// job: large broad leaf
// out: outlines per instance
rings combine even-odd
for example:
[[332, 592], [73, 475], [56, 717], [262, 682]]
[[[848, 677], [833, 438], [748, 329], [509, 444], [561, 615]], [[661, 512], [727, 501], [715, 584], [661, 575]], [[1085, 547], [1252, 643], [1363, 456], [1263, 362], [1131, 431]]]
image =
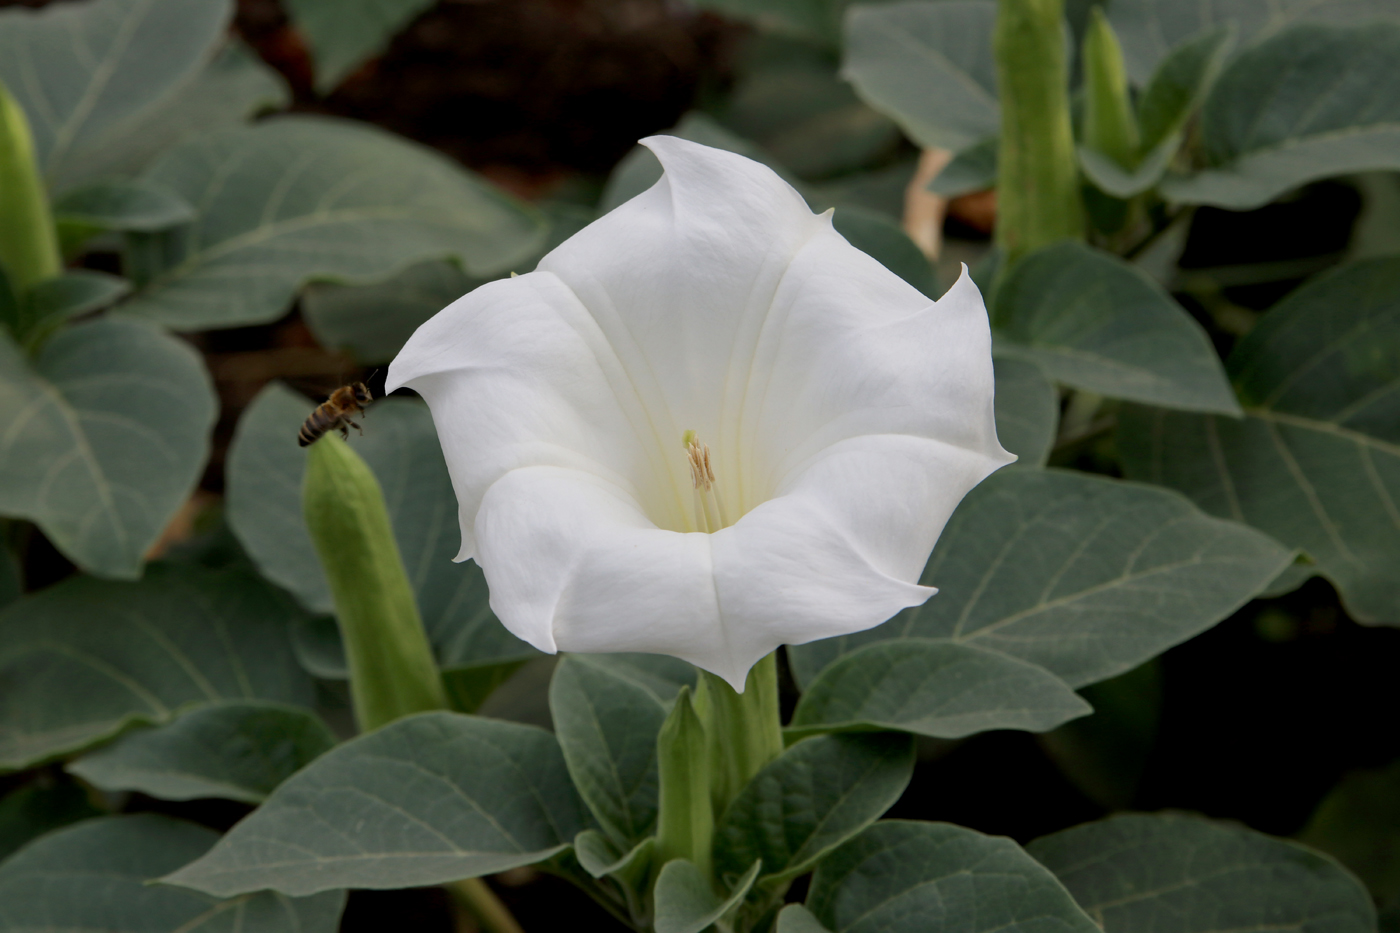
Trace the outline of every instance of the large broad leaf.
[[288, 117], [221, 131], [180, 143], [146, 173], [145, 180], [168, 187], [199, 209], [196, 221], [173, 232], [133, 237], [132, 264], [143, 291], [123, 309], [185, 331], [271, 321], [284, 313], [301, 286], [315, 278], [365, 284], [427, 259], [454, 257], [474, 276], [503, 271], [532, 253], [546, 232], [538, 214], [438, 154], [368, 126], [326, 118]]
[[[300, 309], [306, 323], [324, 347], [347, 350], [358, 362], [367, 365], [385, 364], [392, 360], [419, 325], [487, 280], [470, 276], [452, 262], [436, 261], [414, 265], [384, 282], [358, 287], [314, 282], [302, 295]], [[593, 210], [565, 203], [540, 206], [550, 226], [548, 236], [537, 252], [541, 257], [595, 219]], [[536, 266], [538, 256], [523, 260], [516, 271], [523, 274]]]
[[18, 99], [31, 125], [39, 166], [53, 188], [75, 177], [72, 164], [86, 152], [101, 149], [130, 130], [129, 124], [188, 80], [211, 58], [229, 23], [234, 8], [231, 0], [96, 0], [90, 3], [53, 5], [38, 11], [11, 8], [0, 14], [0, 79]]
[[656, 904], [654, 926], [656, 933], [702, 933], [735, 908], [743, 900], [757, 877], [761, 865], [757, 861], [738, 879], [727, 895], [717, 897], [709, 879], [691, 862], [685, 859], [673, 859], [663, 867], [655, 884], [654, 895]]
[[187, 712], [165, 726], [132, 732], [110, 745], [69, 764], [67, 769], [95, 786], [111, 791], [131, 790], [168, 800], [222, 798], [258, 804], [281, 782], [335, 745], [335, 737], [320, 719], [308, 710], [267, 702], [239, 701], [208, 705]]
[[298, 30], [309, 43], [314, 61], [316, 89], [323, 93], [328, 92], [365, 60], [383, 51], [394, 35], [404, 27], [418, 14], [433, 5], [434, 0], [287, 0], [287, 10]]
[[357, 287], [322, 283], [309, 286], [300, 301], [303, 319], [324, 347], [347, 350], [361, 364], [378, 365], [390, 362], [417, 328], [448, 305], [482, 284], [484, 280], [471, 277], [454, 264], [446, 261], [432, 261], [415, 265], [382, 283]]
[[921, 146], [961, 150], [999, 133], [1000, 117], [991, 40], [997, 5], [989, 0], [945, 0], [939, 3], [907, 2], [853, 7], [846, 19], [844, 72], [860, 96], [878, 111], [892, 117], [911, 138]]
[[995, 418], [998, 439], [1004, 448], [1018, 457], [1017, 466], [1043, 466], [1047, 460], [1058, 430], [1059, 414], [1059, 397], [1055, 387], [1036, 364], [1023, 360], [1000, 358], [993, 361], [995, 373]]
[[997, 289], [992, 319], [999, 354], [1028, 357], [1059, 382], [1108, 396], [1197, 411], [1238, 413], [1239, 408], [1209, 338], [1200, 325], [1145, 273], [1106, 253], [1071, 241], [1040, 250], [1016, 265]]
[[73, 780], [53, 782], [46, 776], [0, 798], [0, 862], [22, 846], [41, 835], [79, 821], [103, 815], [89, 800], [89, 790]]
[[105, 135], [101, 144], [74, 154], [58, 187], [65, 189], [69, 186], [118, 177], [134, 179], [176, 142], [242, 123], [265, 110], [283, 108], [291, 96], [281, 76], [265, 64], [253, 51], [236, 41], [229, 41], [207, 65], [153, 105], [140, 111]]
[[71, 189], [55, 201], [53, 208], [56, 221], [81, 224], [100, 229], [148, 231], [160, 230], [189, 221], [196, 216], [193, 207], [171, 191], [147, 182], [132, 180], [109, 179], [90, 183]]
[[21, 298], [15, 315], [12, 333], [30, 350], [37, 347], [67, 320], [104, 308], [130, 292], [131, 284], [123, 278], [93, 270], [79, 268], [67, 270], [54, 277], [43, 280], [30, 287]]
[[1233, 352], [1228, 365], [1248, 415], [1243, 421], [1130, 408], [1120, 414], [1118, 445], [1129, 476], [1179, 488], [1212, 514], [1248, 522], [1290, 546], [1304, 549], [1316, 562], [1317, 570], [1337, 585], [1351, 615], [1363, 623], [1400, 623], [1400, 260], [1388, 259], [1348, 265], [1308, 283], [1271, 310]]
[[840, 44], [841, 13], [852, 0], [696, 0], [697, 7], [715, 10], [728, 16], [751, 21], [762, 30], [800, 38], [834, 47]]
[[1263, 39], [1296, 22], [1357, 23], [1398, 14], [1393, 0], [1215, 0], [1209, 3], [1187, 3], [1180, 0], [1114, 0], [1106, 6], [1109, 19], [1121, 43], [1128, 72], [1139, 83], [1146, 81], [1160, 61], [1179, 45], [1215, 27], [1228, 24], [1234, 26], [1241, 44]]
[[205, 856], [163, 880], [221, 896], [268, 888], [295, 896], [342, 887], [393, 888], [437, 884], [541, 861], [565, 849], [584, 825], [585, 811], [572, 786], [554, 736], [538, 728], [438, 711], [405, 718], [345, 744], [323, 756], [279, 787], [258, 810], [238, 824]]
[[1394, 763], [1383, 769], [1354, 771], [1344, 776], [1323, 800], [1298, 836], [1299, 841], [1335, 857], [1361, 879], [1380, 904], [1393, 904], [1400, 896], [1400, 763]]
[[804, 693], [787, 730], [789, 734], [880, 729], [892, 729], [941, 738], [961, 738], [984, 730], [1011, 729], [1045, 732], [1093, 710], [1062, 681], [1041, 668], [999, 653], [962, 644], [908, 638], [869, 644], [840, 658], [820, 673]]
[[1216, 82], [1203, 109], [1200, 126], [1206, 168], [1186, 178], [1167, 178], [1161, 187], [1165, 196], [1176, 201], [1213, 204], [1236, 210], [1254, 208], [1305, 182], [1345, 173], [1376, 169], [1400, 169], [1400, 74], [1393, 65], [1400, 57], [1400, 23], [1379, 22], [1351, 28], [1309, 23], [1293, 27], [1238, 56]]
[[66, 329], [50, 340], [32, 363], [0, 334], [0, 513], [36, 521], [53, 543], [80, 567], [104, 576], [131, 579], [140, 575], [143, 556], [193, 489], [203, 467], [218, 406], [211, 382], [197, 354], [185, 343], [138, 322], [101, 320]]
[[1370, 897], [1356, 879], [1327, 857], [1300, 846], [1239, 827], [1182, 815], [1122, 815], [1072, 828], [1034, 841], [1027, 850], [1054, 873], [1105, 933], [1133, 933], [1147, 928], [1157, 933], [1233, 933], [1279, 931], [1290, 933], [1369, 933], [1377, 927]]
[[301, 614], [287, 597], [249, 573], [154, 565], [140, 583], [112, 583], [79, 576], [11, 604], [0, 615], [0, 745], [0, 770], [26, 767], [103, 741], [138, 723], [160, 723], [170, 719], [183, 707], [229, 699], [267, 699], [310, 705], [314, 689], [290, 651], [289, 624]]
[[332, 891], [299, 900], [266, 891], [224, 900], [185, 890], [147, 883], [206, 852], [219, 836], [208, 828], [152, 814], [94, 819], [40, 838], [0, 865], [0, 932], [53, 933], [87, 930], [117, 933], [219, 933], [235, 930], [263, 933], [335, 933], [345, 901], [345, 891]]
[[790, 649], [789, 656], [800, 681], [807, 683], [834, 657], [869, 642], [910, 637], [946, 640], [994, 650], [1041, 666], [1077, 688], [1127, 670], [1222, 620], [1264, 587], [1291, 561], [1291, 553], [1272, 539], [1242, 525], [1207, 517], [1181, 496], [1160, 489], [1073, 472], [1010, 469], [993, 475], [965, 498], [945, 528], [920, 581], [942, 589], [922, 606], [906, 610], [874, 630]]
[[780, 884], [808, 871], [829, 852], [864, 829], [896, 802], [913, 775], [914, 745], [907, 735], [883, 734], [818, 736], [797, 743], [761, 770], [729, 805], [715, 830], [715, 870], [721, 875], [742, 875], [756, 859], [762, 861], [759, 883]]
[[986, 836], [962, 827], [938, 823], [890, 821], [875, 824], [822, 862], [815, 873], [805, 905], [820, 923], [835, 933], [924, 933], [933, 929], [970, 933], [1102, 933], [1055, 878], [1010, 839]]
[[[490, 610], [485, 579], [475, 562], [452, 563], [460, 545], [456, 499], [427, 406], [413, 400], [393, 398], [375, 401], [361, 420], [365, 434], [353, 438], [356, 451], [366, 460], [380, 482], [408, 576], [414, 586], [424, 623], [443, 666], [468, 666], [533, 655], [534, 651], [503, 628]], [[296, 439], [300, 426], [316, 404], [276, 383], [265, 389], [245, 412], [237, 427], [227, 462], [227, 515], [229, 524], [263, 574], [292, 593], [311, 611], [323, 613], [334, 611], [329, 589], [302, 517], [301, 495], [306, 456]]]
[[639, 655], [569, 655], [559, 661], [550, 686], [550, 706], [554, 727], [576, 788], [602, 827], [626, 851], [654, 830], [658, 806], [657, 735], [680, 686], [694, 681], [694, 669], [689, 665], [668, 657]]

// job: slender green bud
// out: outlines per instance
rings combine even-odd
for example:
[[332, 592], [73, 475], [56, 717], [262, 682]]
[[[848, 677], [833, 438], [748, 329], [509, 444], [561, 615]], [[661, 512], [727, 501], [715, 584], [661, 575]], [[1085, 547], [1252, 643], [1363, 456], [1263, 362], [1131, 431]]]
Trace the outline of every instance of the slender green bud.
[[1007, 269], [1026, 254], [1060, 240], [1084, 237], [1084, 217], [1070, 116], [1062, 0], [999, 0], [994, 42], [1002, 116], [997, 189], [998, 209], [996, 240], [1006, 256], [1002, 268]]
[[777, 675], [776, 654], [769, 654], [749, 671], [743, 695], [738, 694], [723, 679], [704, 671], [700, 673], [695, 706], [706, 727], [710, 765], [710, 787], [714, 813], [717, 818], [744, 786], [766, 765], [784, 751], [780, 717]]
[[692, 861], [707, 878], [710, 874], [714, 816], [711, 803], [706, 728], [693, 708], [690, 688], [684, 685], [658, 735], [659, 797], [659, 812], [654, 864], [658, 867], [673, 859], [682, 858]]
[[1112, 159], [1125, 169], [1135, 168], [1139, 156], [1140, 134], [1132, 106], [1122, 52], [1116, 36], [1101, 7], [1092, 7], [1083, 45], [1085, 104], [1083, 131], [1083, 141], [1087, 146]]
[[62, 268], [56, 231], [41, 178], [36, 165], [31, 133], [25, 113], [0, 81], [0, 262], [17, 297], [38, 282], [58, 275]]
[[309, 447], [303, 494], [303, 507], [307, 525], [328, 581], [349, 666], [353, 707], [361, 731], [369, 731], [408, 714], [447, 707], [445, 692], [420, 617], [416, 602], [393, 534], [380, 485], [366, 463], [339, 437], [329, 433]]

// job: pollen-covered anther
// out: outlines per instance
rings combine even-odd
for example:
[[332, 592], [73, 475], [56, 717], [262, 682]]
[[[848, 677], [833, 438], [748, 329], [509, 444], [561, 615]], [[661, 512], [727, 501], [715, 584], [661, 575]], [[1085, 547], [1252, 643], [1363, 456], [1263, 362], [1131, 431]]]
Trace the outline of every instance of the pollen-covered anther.
[[716, 485], [716, 479], [711, 464], [709, 447], [700, 442], [696, 432], [688, 430], [682, 435], [694, 491], [695, 522], [698, 532], [713, 532], [729, 525], [728, 515]]

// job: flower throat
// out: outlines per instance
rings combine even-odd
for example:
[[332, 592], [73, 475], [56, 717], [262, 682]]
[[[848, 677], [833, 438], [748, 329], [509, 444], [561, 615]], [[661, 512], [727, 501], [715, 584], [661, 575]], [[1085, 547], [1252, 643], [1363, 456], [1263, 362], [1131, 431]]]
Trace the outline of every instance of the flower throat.
[[703, 533], [712, 533], [731, 524], [710, 463], [710, 451], [707, 445], [701, 444], [695, 431], [687, 430], [682, 438], [685, 449], [694, 489], [694, 506], [696, 530]]

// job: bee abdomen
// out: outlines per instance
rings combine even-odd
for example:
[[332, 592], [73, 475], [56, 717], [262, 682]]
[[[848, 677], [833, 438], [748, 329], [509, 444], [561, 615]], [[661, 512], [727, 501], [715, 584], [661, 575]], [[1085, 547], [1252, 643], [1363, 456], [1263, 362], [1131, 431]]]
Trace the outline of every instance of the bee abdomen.
[[326, 410], [327, 406], [323, 404], [314, 411], [306, 420], [301, 427], [298, 436], [299, 445], [304, 447], [313, 443], [333, 427], [338, 418]]

